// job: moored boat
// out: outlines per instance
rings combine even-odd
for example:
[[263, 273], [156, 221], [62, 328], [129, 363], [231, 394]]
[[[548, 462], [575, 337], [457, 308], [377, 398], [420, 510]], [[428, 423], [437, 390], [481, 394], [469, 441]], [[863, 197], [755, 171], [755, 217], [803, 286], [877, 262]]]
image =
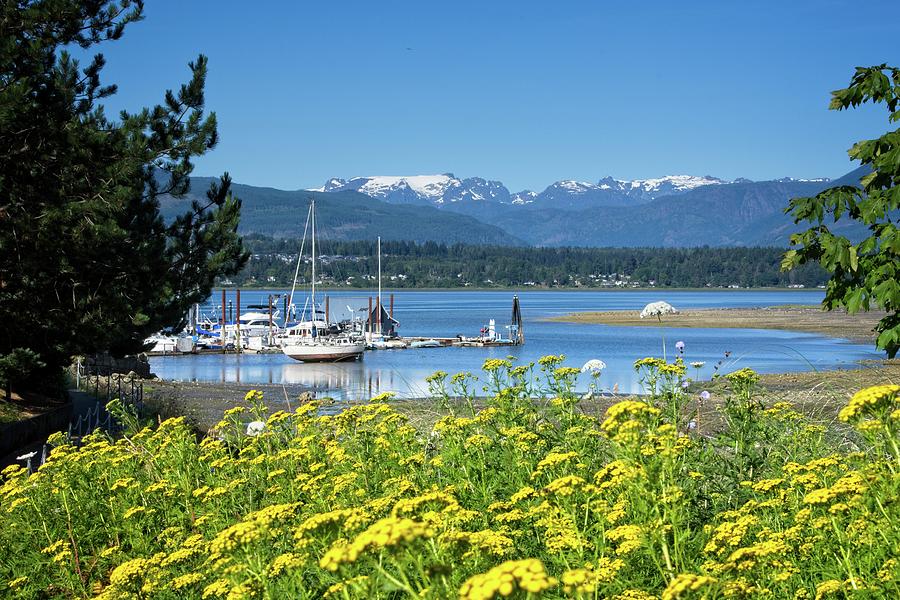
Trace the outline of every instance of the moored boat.
[[409, 346], [411, 348], [437, 348], [442, 346], [441, 342], [437, 340], [433, 339], [429, 339], [425, 340], [417, 340], [410, 343]]
[[[333, 333], [334, 329], [324, 320], [319, 320], [315, 294], [316, 271], [315, 200], [310, 202], [309, 216], [311, 227], [311, 293], [310, 297], [311, 317], [310, 321], [302, 321], [288, 330], [281, 343], [282, 352], [290, 358], [304, 362], [336, 362], [360, 359], [366, 347], [364, 339], [351, 337], [347, 334]], [[302, 257], [298, 256], [298, 268]]]
[[360, 359], [365, 349], [365, 343], [361, 341], [356, 341], [346, 337], [331, 337], [321, 336], [314, 339], [298, 339], [294, 341], [286, 341], [282, 347], [283, 353], [293, 359], [305, 362], [337, 362]]

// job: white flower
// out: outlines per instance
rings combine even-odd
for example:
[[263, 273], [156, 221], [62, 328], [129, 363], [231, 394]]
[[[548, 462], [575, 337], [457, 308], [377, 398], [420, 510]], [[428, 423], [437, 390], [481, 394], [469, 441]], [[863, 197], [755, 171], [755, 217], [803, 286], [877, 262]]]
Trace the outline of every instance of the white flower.
[[677, 314], [678, 310], [671, 305], [663, 301], [658, 301], [646, 305], [639, 315], [641, 319], [654, 316], [659, 317], [666, 314]]
[[254, 437], [260, 434], [265, 428], [265, 423], [262, 421], [253, 421], [247, 424], [246, 435], [249, 436]]
[[581, 369], [581, 373], [589, 372], [594, 375], [598, 375], [601, 371], [607, 367], [606, 363], [601, 360], [597, 359], [591, 359], [584, 364]]

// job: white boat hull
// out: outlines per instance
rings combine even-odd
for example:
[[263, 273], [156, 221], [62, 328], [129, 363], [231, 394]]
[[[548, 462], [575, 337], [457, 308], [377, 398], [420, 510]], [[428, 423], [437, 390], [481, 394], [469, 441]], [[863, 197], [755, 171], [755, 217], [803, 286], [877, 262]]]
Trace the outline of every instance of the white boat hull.
[[304, 362], [335, 362], [355, 360], [361, 357], [365, 349], [365, 343], [357, 342], [344, 344], [329, 344], [307, 343], [298, 344], [286, 343], [282, 348], [284, 354], [293, 359]]

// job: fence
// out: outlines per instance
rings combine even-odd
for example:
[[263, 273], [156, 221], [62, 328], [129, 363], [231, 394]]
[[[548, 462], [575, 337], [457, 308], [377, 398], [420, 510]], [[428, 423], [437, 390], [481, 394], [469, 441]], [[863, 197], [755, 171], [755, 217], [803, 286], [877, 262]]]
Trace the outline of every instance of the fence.
[[[77, 445], [85, 435], [101, 430], [112, 437], [122, 432], [122, 424], [105, 408], [111, 400], [118, 398], [127, 409], [131, 409], [139, 417], [144, 414], [144, 397], [143, 382], [119, 373], [114, 373], [104, 376], [97, 374], [89, 374], [86, 367], [79, 362], [74, 366], [76, 385], [78, 390], [92, 394], [96, 400], [96, 405], [78, 410], [78, 415], [68, 425], [68, 438]], [[46, 461], [49, 451], [48, 445], [44, 444], [39, 456], [36, 451], [19, 456], [18, 460], [25, 462], [28, 470], [32, 472]], [[76, 403], [83, 406], [83, 400]]]
[[76, 387], [81, 390], [90, 393], [105, 405], [112, 399], [117, 398], [121, 400], [124, 405], [134, 407], [139, 412], [143, 412], [143, 381], [117, 373], [104, 376], [97, 374], [86, 374], [82, 365], [76, 365]]

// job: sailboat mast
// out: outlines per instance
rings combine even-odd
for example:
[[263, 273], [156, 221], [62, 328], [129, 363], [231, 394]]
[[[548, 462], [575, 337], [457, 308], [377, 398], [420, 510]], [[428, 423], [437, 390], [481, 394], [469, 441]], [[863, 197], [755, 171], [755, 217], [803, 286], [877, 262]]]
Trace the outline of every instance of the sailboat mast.
[[311, 249], [312, 280], [311, 289], [311, 299], [312, 321], [314, 326], [316, 319], [316, 305], [315, 294], [316, 272], [316, 230], [315, 201], [311, 199], [311, 238], [312, 242]]
[[[302, 260], [302, 256], [305, 245], [306, 238], [309, 228], [312, 210], [312, 204], [308, 212], [300, 249], [297, 260], [294, 277], [292, 283], [290, 295], [287, 300], [287, 303], [285, 307], [285, 326], [288, 322], [290, 313], [293, 312], [296, 316], [296, 312], [294, 308], [293, 300], [300, 267]], [[223, 314], [224, 312], [224, 303], [223, 305]]]
[[377, 239], [378, 275], [378, 318], [380, 322], [382, 300], [382, 291], [381, 268], [381, 239], [379, 235]]

